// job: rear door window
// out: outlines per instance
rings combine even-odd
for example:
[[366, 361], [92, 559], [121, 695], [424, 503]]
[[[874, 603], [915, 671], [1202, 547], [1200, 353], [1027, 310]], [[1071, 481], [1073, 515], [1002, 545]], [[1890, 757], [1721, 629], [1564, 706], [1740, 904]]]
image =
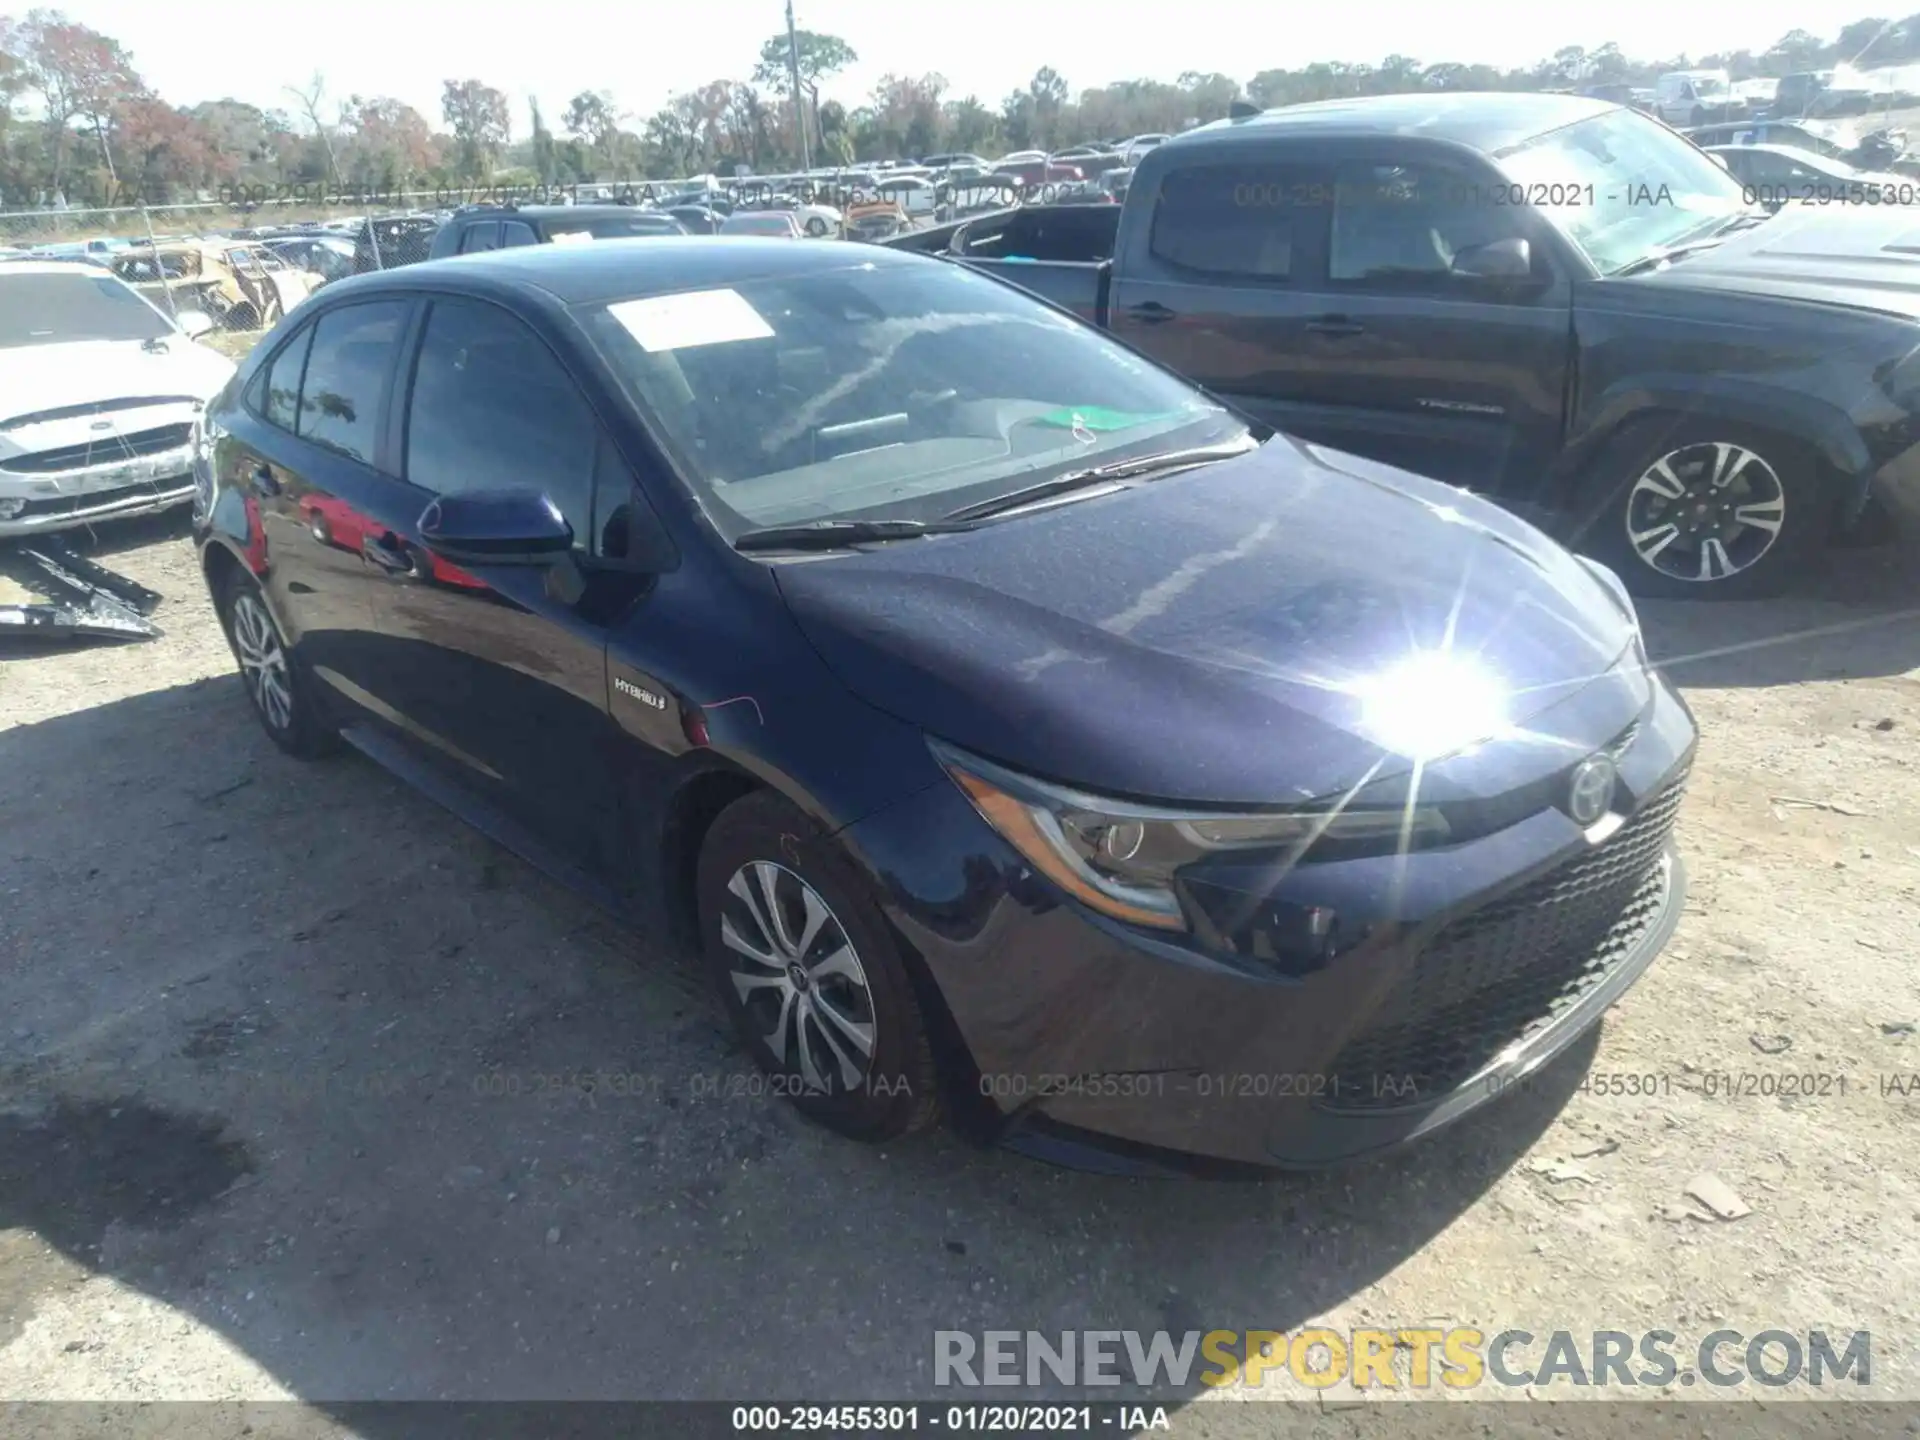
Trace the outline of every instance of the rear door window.
[[1154, 210], [1149, 245], [1152, 256], [1166, 264], [1198, 275], [1283, 282], [1296, 276], [1299, 259], [1325, 230], [1332, 189], [1325, 173], [1304, 167], [1258, 163], [1238, 165], [1198, 165], [1171, 171], [1164, 177]]
[[296, 427], [302, 377], [314, 327], [310, 325], [301, 329], [275, 356], [266, 371], [258, 397], [257, 407], [264, 419], [291, 434]]
[[489, 221], [473, 225], [467, 229], [461, 240], [459, 253], [472, 253], [491, 250], [499, 247], [499, 222]]
[[348, 306], [328, 312], [317, 320], [300, 390], [296, 432], [303, 438], [366, 464], [373, 464], [382, 405], [390, 389], [398, 344], [408, 313], [407, 301], [383, 301]]

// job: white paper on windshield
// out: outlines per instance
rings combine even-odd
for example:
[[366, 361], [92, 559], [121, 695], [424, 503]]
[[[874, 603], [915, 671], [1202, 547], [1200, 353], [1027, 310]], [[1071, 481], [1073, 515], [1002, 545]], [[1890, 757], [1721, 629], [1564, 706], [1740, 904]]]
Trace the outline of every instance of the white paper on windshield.
[[774, 337], [774, 331], [744, 297], [729, 288], [645, 298], [611, 305], [607, 310], [647, 352], [654, 353]]
[[590, 242], [594, 238], [589, 230], [554, 232], [550, 237], [550, 243], [563, 244]]

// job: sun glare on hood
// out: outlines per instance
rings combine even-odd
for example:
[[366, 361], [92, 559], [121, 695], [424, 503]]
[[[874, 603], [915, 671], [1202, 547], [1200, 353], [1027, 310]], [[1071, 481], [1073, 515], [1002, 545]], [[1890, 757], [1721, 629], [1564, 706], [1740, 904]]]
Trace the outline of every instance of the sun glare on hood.
[[1389, 669], [1349, 687], [1362, 704], [1362, 724], [1375, 742], [1418, 763], [1433, 760], [1502, 734], [1509, 727], [1508, 690], [1501, 680], [1474, 659], [1449, 651], [1417, 651]]

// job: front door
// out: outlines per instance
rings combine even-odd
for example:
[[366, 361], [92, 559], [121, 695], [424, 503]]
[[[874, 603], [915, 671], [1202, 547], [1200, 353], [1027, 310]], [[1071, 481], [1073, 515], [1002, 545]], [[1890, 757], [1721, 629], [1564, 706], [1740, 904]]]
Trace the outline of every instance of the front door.
[[[1535, 484], [1559, 451], [1572, 340], [1570, 282], [1553, 263], [1554, 243], [1536, 214], [1512, 203], [1513, 191], [1493, 173], [1372, 159], [1341, 164], [1336, 175], [1324, 267], [1302, 283], [1301, 307], [1307, 312], [1298, 359], [1304, 412], [1296, 427], [1310, 439], [1482, 492], [1524, 492]], [[1496, 284], [1455, 273], [1453, 259], [1473, 247], [1513, 238], [1526, 239], [1534, 257], [1535, 279], [1521, 284]]]
[[608, 714], [607, 628], [622, 608], [607, 590], [621, 581], [590, 577], [585, 594], [572, 594], [548, 567], [455, 566], [427, 552], [420, 542], [418, 518], [436, 497], [517, 487], [546, 492], [574, 528], [576, 563], [590, 570], [600, 549], [594, 526], [596, 473], [608, 474], [610, 448], [586, 399], [555, 355], [521, 319], [487, 302], [449, 298], [431, 300], [419, 336], [406, 403], [400, 474], [369, 552], [384, 578], [378, 605], [386, 658], [377, 685], [401, 734], [418, 752], [575, 862], [605, 871], [617, 860], [620, 804], [614, 784], [617, 737]]

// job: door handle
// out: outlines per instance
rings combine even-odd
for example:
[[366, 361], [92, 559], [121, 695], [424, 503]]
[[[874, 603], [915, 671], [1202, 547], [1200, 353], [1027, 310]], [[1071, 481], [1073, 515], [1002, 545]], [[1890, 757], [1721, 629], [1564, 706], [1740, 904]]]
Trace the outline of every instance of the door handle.
[[389, 532], [377, 538], [370, 536], [363, 539], [362, 548], [363, 556], [380, 568], [395, 575], [412, 573], [416, 568], [413, 560], [400, 545], [396, 537]]
[[1305, 328], [1309, 333], [1331, 338], [1344, 338], [1357, 336], [1364, 333], [1364, 327], [1342, 315], [1330, 315], [1306, 322]]
[[1141, 322], [1151, 324], [1161, 323], [1176, 318], [1176, 312], [1155, 301], [1147, 301], [1129, 307], [1128, 313]]
[[252, 475], [253, 484], [263, 495], [276, 496], [281, 493], [282, 487], [268, 464], [262, 463], [256, 466]]

